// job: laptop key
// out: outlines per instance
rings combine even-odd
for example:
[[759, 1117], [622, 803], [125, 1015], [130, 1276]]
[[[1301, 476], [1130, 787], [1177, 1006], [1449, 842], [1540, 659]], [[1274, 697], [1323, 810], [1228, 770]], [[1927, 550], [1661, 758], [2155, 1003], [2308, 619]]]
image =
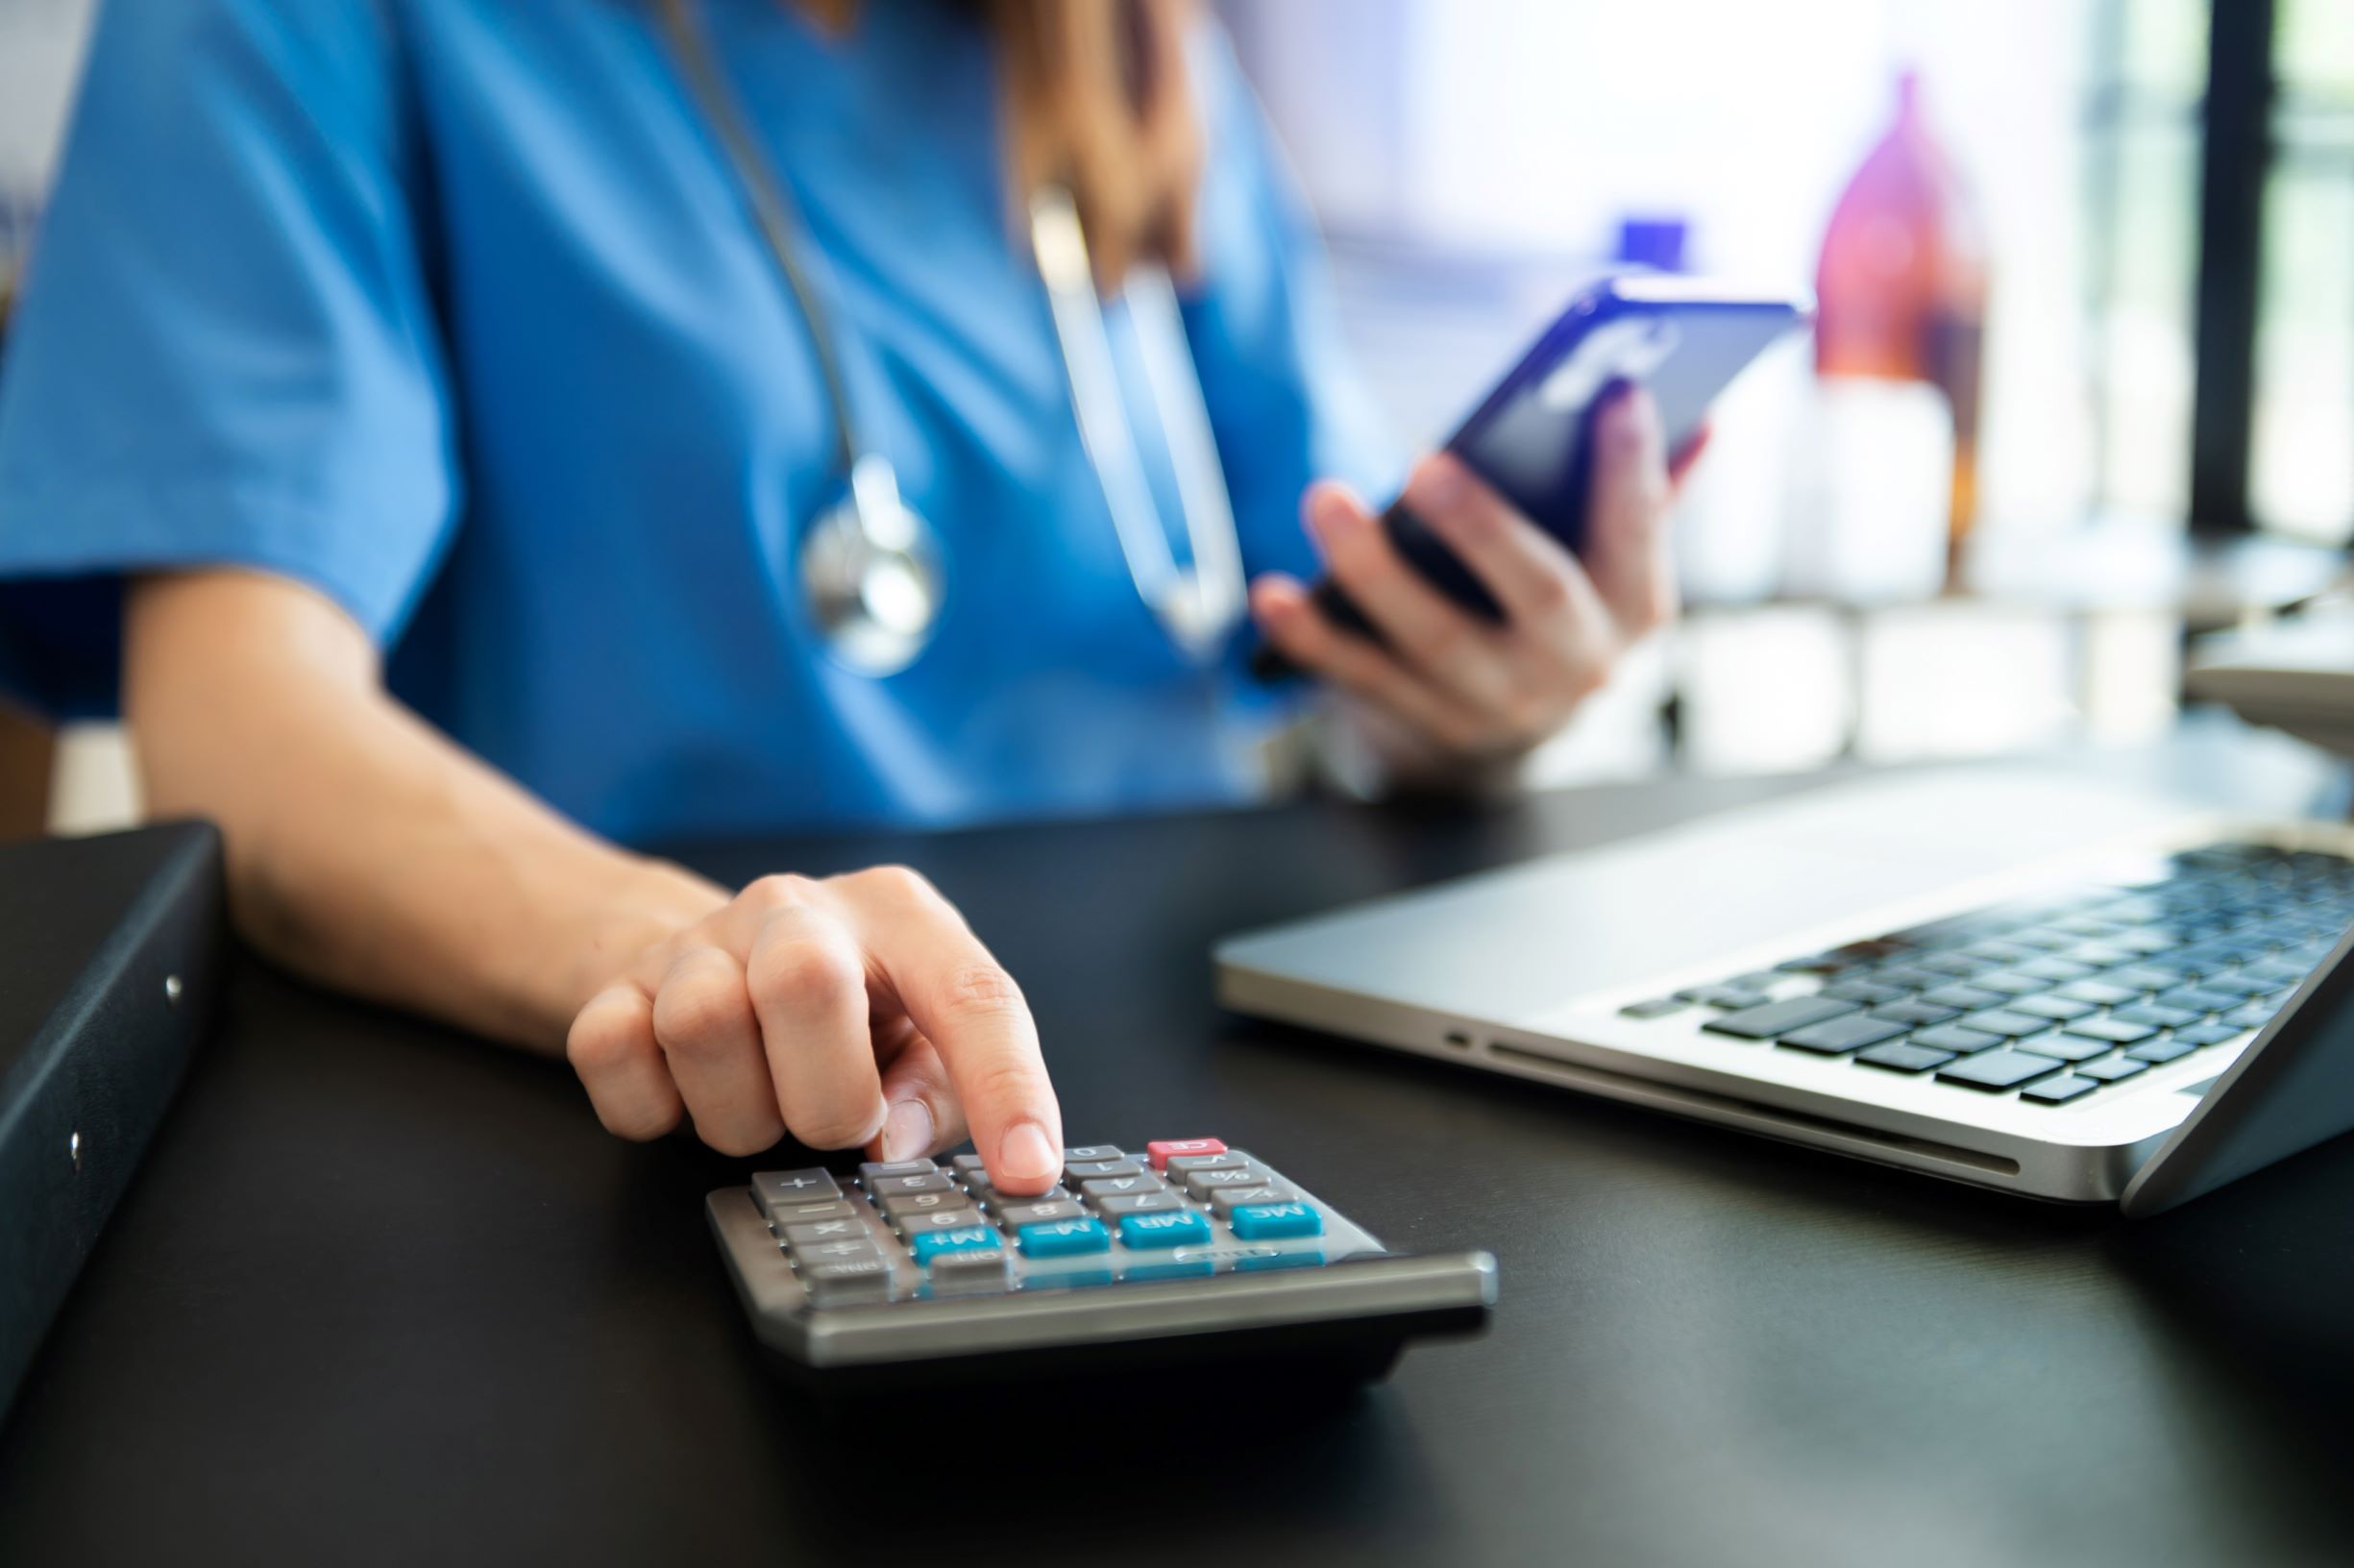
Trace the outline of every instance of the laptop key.
[[2148, 1039], [2158, 1031], [2154, 1026], [2108, 1017], [2084, 1018], [2068, 1024], [2063, 1032], [2091, 1040], [2105, 1041], [2113, 1045], [2132, 1044]]
[[2182, 1009], [2202, 1016], [2225, 1011], [2239, 1005], [2240, 998], [2232, 994], [2185, 986], [2160, 992], [2153, 1000], [2159, 1005]]
[[2052, 1056], [2069, 1063], [2081, 1062], [2104, 1055], [2115, 1049], [2115, 1042], [2104, 1040], [2085, 1038], [2071, 1032], [2055, 1031], [2013, 1042], [2021, 1048], [2036, 1054]]
[[1967, 1054], [1986, 1050], [2003, 1043], [2001, 1037], [1955, 1025], [1942, 1025], [1918, 1030], [1909, 1037], [1912, 1043], [1925, 1048], [1958, 1054]]
[[2179, 1028], [2196, 1023], [2202, 1015], [2189, 1011], [2146, 1003], [2118, 1009], [2109, 1016], [2129, 1023], [2147, 1024], [2162, 1028]]
[[2236, 1026], [2223, 1023], [2201, 1023], [2175, 1030], [2171, 1039], [2198, 1047], [2217, 1045], [2240, 1038], [2245, 1031]]
[[2004, 1008], [1996, 1008], [1966, 1015], [1958, 1020], [1962, 1027], [2000, 1037], [2018, 1037], [2040, 1033], [2051, 1027], [2052, 1019]]
[[1934, 1049], [1911, 1042], [1899, 1041], [1876, 1046], [1858, 1053], [1854, 1062], [1889, 1070], [1907, 1072], [1922, 1072], [1954, 1060], [1956, 1053], [1947, 1050]]
[[2011, 1010], [2063, 1022], [2084, 1017], [2097, 1010], [2090, 1004], [2053, 995], [2016, 998], [2007, 1005]]
[[2099, 1088], [2099, 1081], [2073, 1074], [2031, 1084], [2022, 1090], [2021, 1099], [2025, 1102], [2051, 1105], [2067, 1103]]
[[1646, 1019], [1661, 1017], [1680, 1011], [1690, 1004], [1684, 999], [1675, 996], [1666, 996], [1630, 1003], [1619, 1009], [1621, 1016], [1638, 1019]]
[[1966, 1012], [1994, 1007], [2006, 999], [2002, 994], [1957, 983], [1925, 992], [1920, 998], [1934, 1005], [1950, 1006]]
[[1879, 1006], [1873, 1010], [1872, 1016], [1915, 1026], [1926, 1026], [1949, 1021], [1962, 1016], [1955, 1010], [1916, 1001], [1901, 1001]]
[[2058, 1071], [2065, 1065], [2053, 1058], [2006, 1047], [1963, 1058], [1938, 1070], [1937, 1081], [1990, 1091], [2007, 1090]]
[[1863, 1016], [1850, 1016], [1828, 1020], [1793, 1031], [1778, 1038], [1778, 1045], [1827, 1055], [1837, 1055], [1893, 1039], [1906, 1032], [1906, 1025]]
[[1896, 1002], [1911, 994], [1906, 989], [1868, 980], [1857, 979], [1837, 982], [1825, 987], [1821, 995], [1866, 1004]]
[[1679, 999], [1706, 1006], [1729, 1009], [1745, 1008], [1759, 1004], [1766, 999], [1762, 992], [1720, 985], [1706, 985], [1688, 989], [1675, 993]]
[[2048, 978], [2036, 978], [2023, 968], [2011, 970], [1997, 970], [1973, 977], [1968, 983], [1975, 989], [1996, 992], [2006, 996], [2035, 994], [2050, 990], [2054, 982]]
[[2126, 1053], [2128, 1057], [2154, 1065], [2162, 1065], [2193, 1053], [2197, 1047], [2193, 1044], [2174, 1038], [2147, 1041], [2130, 1048]]
[[2061, 987], [2054, 994], [2072, 1000], [2112, 1007], [2134, 1003], [2146, 993], [2142, 991], [2102, 978], [2076, 981]]
[[2133, 1076], [2147, 1069], [2148, 1063], [2128, 1058], [2115, 1058], [2080, 1065], [2075, 1069], [2078, 1073], [2106, 1082], [2113, 1082]]
[[1722, 1016], [1703, 1025], [1707, 1031], [1748, 1039], [1771, 1039], [1809, 1025], [1860, 1011], [1857, 1003], [1821, 996], [1787, 999], [1746, 1008]]

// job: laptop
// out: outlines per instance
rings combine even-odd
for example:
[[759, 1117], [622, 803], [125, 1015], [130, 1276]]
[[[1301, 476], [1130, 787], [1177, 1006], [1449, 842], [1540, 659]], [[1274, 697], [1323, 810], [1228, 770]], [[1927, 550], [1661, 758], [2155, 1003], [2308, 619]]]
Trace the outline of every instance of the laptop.
[[2354, 967], [2345, 960], [2354, 914], [2354, 830], [2341, 823], [2235, 821], [2154, 795], [2028, 768], [1945, 772], [1851, 783], [1589, 851], [1557, 855], [1224, 941], [1215, 950], [1220, 999], [1233, 1010], [2035, 1198], [2156, 1213], [2354, 1126]]

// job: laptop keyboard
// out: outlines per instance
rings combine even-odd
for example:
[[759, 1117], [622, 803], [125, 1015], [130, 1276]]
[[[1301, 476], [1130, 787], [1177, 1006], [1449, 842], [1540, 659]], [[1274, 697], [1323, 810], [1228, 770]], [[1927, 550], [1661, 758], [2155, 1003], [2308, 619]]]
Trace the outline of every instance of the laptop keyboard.
[[1662, 1018], [1707, 1011], [1704, 1030], [1728, 1039], [1847, 1061], [1863, 1069], [1912, 1075], [2044, 1107], [2074, 1104], [2160, 1065], [2239, 1042], [2269, 1019], [2354, 920], [2354, 862], [2338, 854], [2224, 843], [2173, 855], [2156, 880], [2088, 883], [1956, 916], [1621, 1008], [1631, 1018]]

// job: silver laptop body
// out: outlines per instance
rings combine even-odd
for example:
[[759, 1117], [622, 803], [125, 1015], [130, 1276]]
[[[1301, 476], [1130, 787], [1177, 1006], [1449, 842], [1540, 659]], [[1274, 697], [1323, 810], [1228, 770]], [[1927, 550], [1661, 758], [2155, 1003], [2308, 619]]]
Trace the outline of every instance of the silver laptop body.
[[2030, 905], [2070, 889], [2133, 889], [2164, 878], [2173, 853], [2232, 842], [2354, 857], [2354, 831], [2342, 824], [2252, 822], [2193, 809], [2168, 797], [2023, 769], [1959, 771], [1848, 784], [1594, 850], [1555, 856], [1224, 941], [1215, 951], [1220, 1000], [1239, 1012], [1651, 1107], [1951, 1179], [2064, 1202], [2121, 1202], [2133, 1213], [2170, 1207], [2354, 1124], [2354, 994], [2342, 936], [2331, 928], [2328, 952], [2264, 1022], [2059, 1105], [1862, 1064], [1855, 1053], [1820, 1054], [1712, 1031], [1725, 1010], [1692, 1003], [1649, 1018], [1621, 1011], [1745, 977], [1778, 1000], [1820, 995], [1837, 977], [1777, 968], [1991, 907]]

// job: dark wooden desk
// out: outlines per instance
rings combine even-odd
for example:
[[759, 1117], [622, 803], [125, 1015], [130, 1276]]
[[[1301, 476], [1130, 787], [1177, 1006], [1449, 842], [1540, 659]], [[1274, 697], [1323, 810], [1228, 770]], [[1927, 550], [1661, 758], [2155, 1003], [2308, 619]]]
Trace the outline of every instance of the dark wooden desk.
[[[234, 979], [222, 1036], [190, 1082], [0, 1436], [0, 1562], [821, 1562], [2290, 1563], [2354, 1559], [2354, 1139], [2341, 1140], [2155, 1223], [2046, 1209], [1514, 1083], [1221, 1018], [1210, 1002], [1205, 948], [1219, 932], [1551, 847], [1591, 842], [1794, 786], [1680, 783], [1557, 795], [1509, 809], [1417, 815], [1332, 807], [897, 840], [725, 846], [701, 857], [723, 875], [904, 858], [932, 873], [1025, 980], [1042, 1020], [1074, 1138], [1211, 1133], [1265, 1151], [1400, 1247], [1491, 1246], [1504, 1260], [1504, 1303], [1488, 1338], [1411, 1354], [1394, 1382], [1343, 1408], [1227, 1421], [1216, 1409], [1128, 1409], [1108, 1385], [1089, 1409], [1039, 1410], [1011, 1401], [944, 1412], [922, 1430], [848, 1441], [764, 1374], [701, 1225], [699, 1194], [744, 1168], [678, 1143], [641, 1149], [603, 1137], [565, 1070], [324, 997], [248, 962]], [[2243, 790], [2256, 772], [2194, 766]]]

